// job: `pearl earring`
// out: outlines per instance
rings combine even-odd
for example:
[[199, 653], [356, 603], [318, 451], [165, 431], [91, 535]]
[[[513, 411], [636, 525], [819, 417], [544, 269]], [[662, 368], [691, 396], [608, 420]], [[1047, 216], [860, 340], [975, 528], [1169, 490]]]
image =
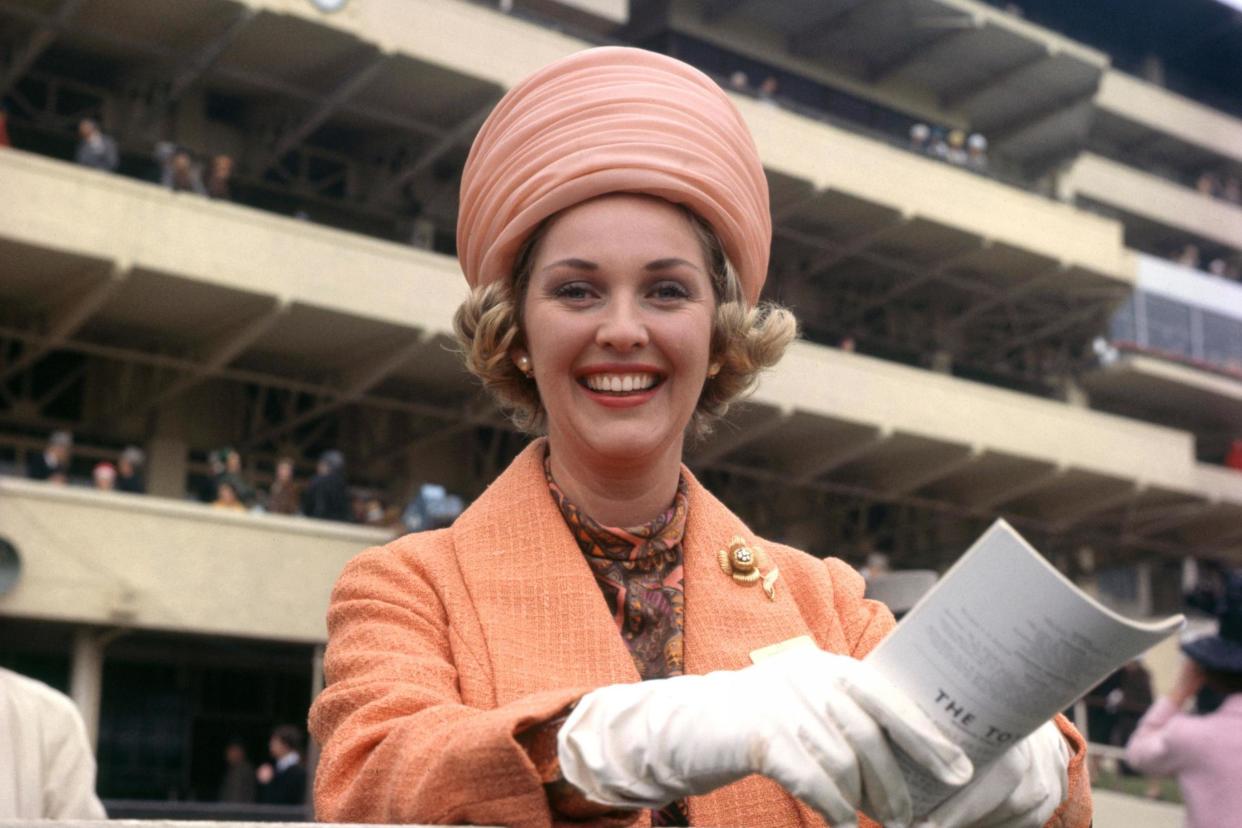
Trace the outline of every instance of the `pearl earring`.
[[718, 375], [722, 367], [721, 363], [714, 362], [709, 365], [707, 376], [709, 379], [714, 378]]
[[523, 354], [518, 357], [515, 362], [519, 370], [528, 377], [532, 376], [533, 372], [529, 356]]

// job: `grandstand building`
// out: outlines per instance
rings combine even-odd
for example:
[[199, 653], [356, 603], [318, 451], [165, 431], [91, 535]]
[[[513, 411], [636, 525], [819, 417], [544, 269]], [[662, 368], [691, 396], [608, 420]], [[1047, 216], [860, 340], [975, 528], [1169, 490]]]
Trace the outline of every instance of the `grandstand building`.
[[[0, 0], [0, 92], [13, 145], [0, 158], [0, 537], [11, 549], [0, 582], [0, 662], [67, 690], [82, 708], [97, 747], [104, 800], [212, 799], [226, 739], [241, 735], [258, 753], [273, 723], [302, 721], [318, 682], [328, 590], [347, 558], [393, 531], [355, 524], [220, 510], [196, 501], [213, 449], [236, 446], [253, 481], [266, 488], [278, 456], [293, 456], [304, 479], [324, 449], [342, 450], [352, 486], [400, 508], [427, 482], [474, 497], [525, 443], [464, 371], [452, 349], [451, 316], [466, 291], [453, 254], [459, 176], [474, 132], [506, 88], [545, 63], [595, 43], [627, 43], [670, 53], [702, 68], [728, 88], [755, 135], [771, 186], [775, 236], [767, 296], [794, 309], [805, 336], [715, 434], [690, 448], [689, 465], [759, 533], [860, 565], [879, 552], [895, 567], [945, 568], [994, 518], [1005, 517], [1064, 572], [1120, 609], [1143, 616], [1180, 609], [1184, 561], [1242, 565], [1242, 470], [1225, 465], [1242, 428], [1242, 207], [1228, 188], [1242, 178], [1242, 100], [1237, 89], [1149, 49], [1138, 57], [1032, 0], [1024, 11], [967, 0], [280, 0]], [[229, 200], [159, 186], [158, 143], [236, 160]], [[147, 451], [146, 496], [89, 490], [90, 469], [132, 443]], [[55, 429], [72, 430], [76, 445], [68, 488], [21, 478]], [[75, 165], [78, 123], [91, 117], [119, 144], [116, 173]], [[1240, 14], [1213, 0], [1192, 0], [1176, 10], [1207, 32]], [[1242, 28], [1203, 44], [1242, 69]], [[968, 158], [957, 132], [986, 138], [986, 158]]]

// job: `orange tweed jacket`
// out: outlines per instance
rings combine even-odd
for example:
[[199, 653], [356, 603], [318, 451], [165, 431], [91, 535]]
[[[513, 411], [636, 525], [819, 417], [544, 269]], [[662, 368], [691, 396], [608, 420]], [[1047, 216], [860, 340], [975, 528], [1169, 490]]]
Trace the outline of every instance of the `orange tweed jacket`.
[[[359, 555], [347, 565], [332, 595], [325, 667], [327, 686], [311, 708], [310, 729], [323, 748], [314, 785], [317, 818], [332, 821], [502, 825], [535, 828], [554, 823], [539, 776], [514, 734], [549, 719], [592, 688], [639, 678], [592, 573], [548, 491], [542, 466], [543, 442], [535, 441], [449, 529], [410, 535]], [[808, 634], [825, 650], [862, 657], [894, 626], [892, 616], [883, 605], [863, 599], [862, 579], [839, 559], [820, 560], [786, 547], [760, 541], [781, 571], [773, 602], [758, 588], [739, 587], [720, 570], [715, 553], [735, 535], [757, 541], [747, 527], [685, 471], [689, 484], [689, 511], [685, 542], [685, 661], [688, 674], [746, 667], [754, 649]], [[692, 824], [754, 828], [825, 825], [820, 818], [769, 779], [753, 776], [688, 802]], [[1071, 795], [1050, 824], [1062, 828], [1086, 828], [1092, 814], [1082, 738], [1063, 719], [1060, 725], [1077, 750], [1070, 767]]]

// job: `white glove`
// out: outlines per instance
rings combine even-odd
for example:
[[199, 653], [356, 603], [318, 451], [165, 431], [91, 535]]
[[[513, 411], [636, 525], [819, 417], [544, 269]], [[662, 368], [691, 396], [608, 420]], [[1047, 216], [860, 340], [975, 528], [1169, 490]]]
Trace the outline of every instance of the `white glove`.
[[936, 808], [923, 824], [937, 828], [1038, 828], [1044, 825], [1067, 796], [1069, 788], [1068, 765], [1071, 757], [1068, 744], [1054, 722], [1049, 721], [1010, 749], [982, 772], [979, 778]]
[[911, 797], [885, 733], [917, 763], [948, 785], [961, 786], [974, 772], [969, 760], [914, 704], [864, 662], [806, 647], [788, 651], [742, 670], [609, 686], [583, 696], [558, 733], [558, 754], [563, 776], [593, 801], [622, 808], [656, 808], [683, 796], [705, 793], [754, 773], [768, 776], [838, 826], [855, 826], [859, 809], [887, 825], [910, 823]]

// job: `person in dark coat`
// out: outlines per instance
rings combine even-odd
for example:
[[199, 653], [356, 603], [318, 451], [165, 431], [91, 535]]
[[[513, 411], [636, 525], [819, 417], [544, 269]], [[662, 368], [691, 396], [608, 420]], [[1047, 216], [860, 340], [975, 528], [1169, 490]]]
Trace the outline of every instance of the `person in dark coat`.
[[281, 725], [274, 730], [269, 743], [269, 749], [274, 762], [262, 765], [256, 773], [258, 784], [258, 802], [270, 804], [304, 804], [306, 797], [307, 773], [300, 754], [303, 741], [302, 732], [292, 725]]
[[67, 484], [69, 466], [73, 445], [73, 435], [67, 431], [55, 431], [50, 435], [46, 449], [42, 453], [30, 456], [27, 466], [27, 474], [30, 479], [62, 484]]
[[344, 458], [340, 451], [330, 450], [323, 453], [319, 461], [316, 476], [311, 480], [302, 496], [302, 511], [305, 516], [329, 520], [350, 521], [351, 507], [344, 470]]
[[116, 490], [137, 494], [145, 493], [145, 482], [142, 471], [145, 463], [145, 454], [140, 448], [131, 445], [126, 447], [120, 455], [117, 467]]

